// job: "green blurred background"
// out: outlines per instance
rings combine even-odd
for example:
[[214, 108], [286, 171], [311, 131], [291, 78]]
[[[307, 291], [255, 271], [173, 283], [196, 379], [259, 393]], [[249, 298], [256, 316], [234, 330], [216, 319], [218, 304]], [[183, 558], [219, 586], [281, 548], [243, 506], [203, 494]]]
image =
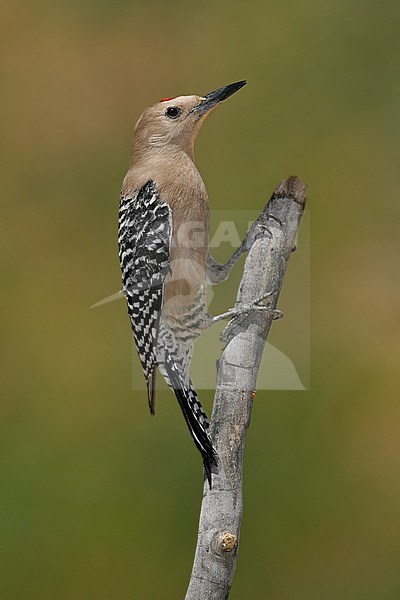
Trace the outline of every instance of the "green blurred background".
[[[399, 329], [398, 200], [399, 2], [316, 0], [269, 2], [182, 2], [67, 0], [1, 3], [2, 123], [1, 285], [2, 323], [0, 598], [15, 600], [168, 600], [183, 598], [191, 569], [202, 489], [201, 464], [171, 393], [161, 392], [156, 419], [149, 417], [144, 392], [132, 390], [132, 375], [140, 378], [123, 301], [89, 311], [89, 306], [119, 289], [120, 277], [116, 246], [116, 223], [120, 185], [128, 164], [133, 125], [144, 107], [164, 96], [205, 92], [245, 77], [250, 84], [210, 117], [197, 143], [198, 162], [215, 209], [259, 209], [280, 179], [295, 173], [308, 183], [311, 230], [311, 377], [308, 391], [259, 391], [256, 400], [245, 452], [245, 508], [238, 565], [231, 598], [257, 600], [392, 600], [400, 598], [400, 408], [398, 402]], [[310, 284], [300, 268], [308, 242], [300, 237], [299, 251], [293, 255], [280, 301], [286, 319], [274, 325], [269, 341], [292, 358], [301, 375], [307, 380], [309, 352], [297, 324], [308, 317], [307, 298]], [[215, 313], [233, 303], [240, 266], [229, 283], [217, 290], [210, 309]], [[212, 392], [201, 393], [207, 410], [211, 410]]]

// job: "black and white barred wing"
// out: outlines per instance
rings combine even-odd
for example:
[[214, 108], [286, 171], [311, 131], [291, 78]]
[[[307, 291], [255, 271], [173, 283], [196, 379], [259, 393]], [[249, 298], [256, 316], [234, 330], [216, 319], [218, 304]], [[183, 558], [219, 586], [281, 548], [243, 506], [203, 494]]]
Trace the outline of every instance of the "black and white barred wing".
[[134, 338], [146, 381], [150, 410], [154, 414], [155, 371], [157, 364], [156, 353], [163, 297], [164, 278], [170, 270], [169, 260], [172, 229], [171, 211], [167, 204], [160, 199], [153, 181], [148, 181], [133, 197], [121, 197], [119, 216], [119, 255], [122, 273], [123, 289], [127, 302]]

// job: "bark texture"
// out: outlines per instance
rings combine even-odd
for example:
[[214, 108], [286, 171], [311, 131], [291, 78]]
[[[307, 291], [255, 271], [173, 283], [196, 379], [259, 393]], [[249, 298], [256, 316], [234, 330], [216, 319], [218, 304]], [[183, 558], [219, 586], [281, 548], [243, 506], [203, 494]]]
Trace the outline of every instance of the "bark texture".
[[[227, 343], [218, 363], [217, 384], [210, 428], [210, 433], [219, 457], [218, 473], [213, 474], [213, 486], [211, 491], [205, 481], [196, 550], [191, 578], [185, 600], [226, 600], [229, 596], [237, 560], [239, 535], [243, 506], [242, 494], [243, 454], [246, 431], [249, 425], [258, 372], [263, 351], [273, 317], [254, 310], [232, 320], [224, 332], [222, 337]], [[263, 303], [272, 309], [276, 307], [289, 258], [293, 250], [297, 231], [305, 206], [305, 185], [298, 177], [289, 177], [278, 185], [265, 208], [246, 236], [250, 248], [238, 293], [236, 307], [245, 307], [264, 297]]]

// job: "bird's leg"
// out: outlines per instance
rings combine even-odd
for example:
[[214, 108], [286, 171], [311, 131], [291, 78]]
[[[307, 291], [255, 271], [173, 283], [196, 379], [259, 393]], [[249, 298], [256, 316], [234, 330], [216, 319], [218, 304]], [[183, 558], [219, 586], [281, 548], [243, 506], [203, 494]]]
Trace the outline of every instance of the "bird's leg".
[[264, 305], [260, 305], [256, 302], [250, 304], [244, 304], [240, 306], [231, 308], [227, 311], [211, 318], [210, 326], [222, 320], [227, 319], [233, 319], [244, 315], [250, 312], [255, 311], [263, 312], [266, 317], [272, 317], [274, 321], [283, 318], [283, 312], [277, 309], [272, 309]]
[[209, 284], [216, 284], [226, 280], [233, 266], [238, 259], [246, 250], [243, 246], [243, 241], [241, 245], [230, 258], [226, 264], [221, 264], [216, 261], [211, 254], [208, 254], [206, 266], [206, 282]]
[[282, 222], [276, 217], [270, 214], [266, 216], [267, 222], [265, 222], [265, 216], [261, 215], [251, 226], [241, 244], [235, 251], [230, 259], [225, 264], [221, 264], [216, 261], [210, 253], [208, 256], [206, 266], [206, 280], [208, 284], [216, 284], [226, 280], [233, 266], [243, 253], [248, 252], [256, 240], [265, 236], [272, 237], [273, 235], [267, 223], [270, 220], [274, 221], [282, 228]]
[[277, 320], [283, 317], [282, 311], [270, 307], [261, 303], [266, 299], [270, 297], [275, 292], [270, 292], [257, 300], [251, 303], [233, 307], [223, 313], [212, 317], [210, 315], [205, 326], [209, 327], [218, 322], [225, 319], [235, 319], [241, 316], [243, 316], [253, 311], [263, 312], [266, 317], [272, 317], [273, 320]]
[[[282, 223], [278, 218], [271, 214], [263, 212], [249, 229], [244, 239], [227, 263], [223, 265], [216, 262], [213, 257], [209, 254], [207, 259], [206, 270], [206, 279], [207, 283], [218, 283], [226, 280], [233, 265], [242, 254], [250, 249], [257, 239], [267, 236], [273, 238], [273, 229], [277, 227], [282, 228]], [[237, 320], [254, 311], [262, 312], [266, 318], [271, 318], [275, 320], [282, 318], [283, 314], [280, 310], [269, 307], [262, 302], [273, 295], [275, 290], [252, 302], [233, 307], [221, 314], [213, 317], [208, 314], [202, 327], [207, 328], [220, 321], [226, 319], [231, 319], [231, 322], [221, 335], [224, 342], [229, 334], [225, 332], [230, 330], [232, 325], [236, 326], [238, 322]]]

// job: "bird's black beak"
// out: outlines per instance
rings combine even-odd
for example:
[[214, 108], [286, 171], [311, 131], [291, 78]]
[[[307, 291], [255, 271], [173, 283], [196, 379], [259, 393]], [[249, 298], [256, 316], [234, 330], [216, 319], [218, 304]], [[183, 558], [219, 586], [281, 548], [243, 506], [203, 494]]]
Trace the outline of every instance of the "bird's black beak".
[[199, 117], [203, 115], [219, 103], [226, 99], [237, 91], [244, 86], [248, 82], [245, 80], [236, 82], [220, 88], [209, 93], [202, 97], [202, 101], [194, 108], [193, 108], [191, 112], [197, 114]]

